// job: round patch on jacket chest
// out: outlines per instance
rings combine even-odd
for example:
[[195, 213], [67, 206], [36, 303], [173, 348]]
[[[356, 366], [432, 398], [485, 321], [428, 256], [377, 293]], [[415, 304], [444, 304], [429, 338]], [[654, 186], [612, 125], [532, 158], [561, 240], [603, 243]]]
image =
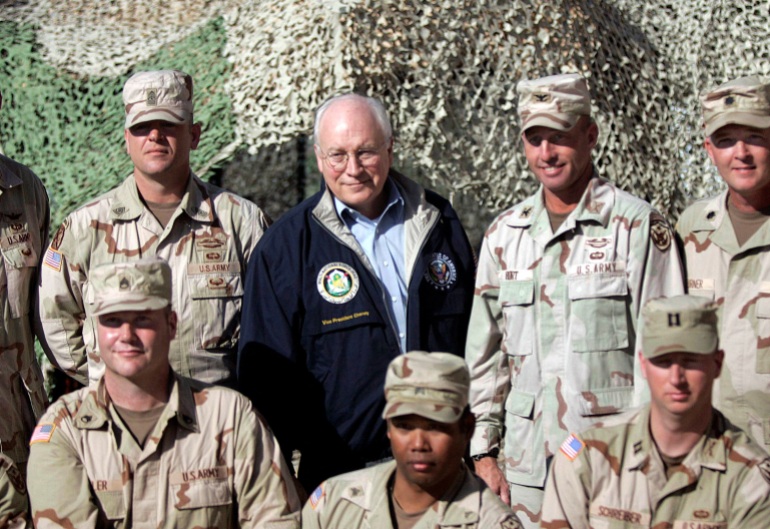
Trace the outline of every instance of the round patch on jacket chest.
[[425, 280], [438, 290], [448, 290], [457, 281], [457, 272], [456, 267], [452, 260], [446, 255], [442, 253], [433, 253], [429, 258], [428, 264], [424, 276]]
[[342, 304], [347, 302], [354, 298], [360, 286], [358, 273], [350, 266], [344, 263], [338, 262], [328, 264], [322, 268], [317, 277], [317, 287], [320, 294], [326, 301], [336, 304]]

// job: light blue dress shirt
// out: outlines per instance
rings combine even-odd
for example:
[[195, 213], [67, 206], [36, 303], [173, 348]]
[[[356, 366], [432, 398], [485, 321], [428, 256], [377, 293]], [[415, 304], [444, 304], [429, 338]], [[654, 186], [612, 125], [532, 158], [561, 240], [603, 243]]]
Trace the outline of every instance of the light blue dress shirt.
[[385, 208], [378, 218], [370, 219], [349, 207], [334, 197], [334, 204], [339, 216], [351, 231], [372, 265], [384, 289], [390, 316], [396, 328], [402, 353], [406, 352], [406, 318], [407, 296], [404, 249], [404, 200], [394, 182], [388, 181], [383, 192], [388, 193], [388, 200]]

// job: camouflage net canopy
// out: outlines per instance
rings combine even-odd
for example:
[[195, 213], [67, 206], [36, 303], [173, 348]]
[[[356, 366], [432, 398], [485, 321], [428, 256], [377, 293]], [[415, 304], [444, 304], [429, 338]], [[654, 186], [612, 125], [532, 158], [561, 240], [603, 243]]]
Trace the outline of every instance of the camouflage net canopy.
[[458, 200], [465, 223], [482, 227], [492, 215], [535, 189], [523, 158], [516, 115], [516, 81], [563, 72], [580, 72], [589, 79], [601, 135], [594, 159], [601, 174], [653, 204], [673, 218], [691, 199], [715, 192], [720, 184], [703, 153], [698, 93], [741, 74], [770, 75], [770, 0], [706, 1], [565, 0], [561, 1], [479, 0], [276, 0], [272, 1], [204, 0], [44, 0], [0, 1], [0, 40], [3, 57], [0, 81], [8, 103], [0, 116], [0, 142], [6, 153], [33, 167], [44, 179], [62, 213], [113, 185], [130, 170], [130, 162], [122, 152], [120, 87], [130, 73], [144, 68], [183, 68], [195, 77], [197, 114], [205, 122], [204, 142], [193, 158], [195, 169], [205, 177], [217, 172], [226, 185], [258, 200], [273, 215], [282, 213], [304, 189], [318, 186], [295, 181], [298, 167], [314, 166], [303, 141], [312, 124], [312, 110], [329, 95], [353, 89], [382, 99], [391, 112], [397, 134], [397, 166]]

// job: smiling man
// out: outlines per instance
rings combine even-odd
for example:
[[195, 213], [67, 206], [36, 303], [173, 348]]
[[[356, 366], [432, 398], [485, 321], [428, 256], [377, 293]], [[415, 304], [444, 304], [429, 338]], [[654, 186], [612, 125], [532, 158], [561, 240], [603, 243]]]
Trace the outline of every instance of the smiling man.
[[291, 474], [269, 429], [260, 420], [245, 397], [235, 391], [199, 382], [174, 373], [169, 364], [170, 345], [179, 324], [172, 306], [172, 272], [166, 261], [153, 257], [120, 264], [105, 264], [92, 269], [90, 279], [95, 290], [90, 312], [97, 320], [96, 334], [105, 372], [95, 388], [84, 388], [64, 396], [48, 409], [32, 435], [28, 485], [35, 527], [188, 528], [196, 527], [298, 529], [300, 503]]
[[170, 265], [174, 274], [174, 296], [180, 317], [177, 332], [171, 346], [170, 362], [177, 373], [207, 382], [234, 385], [241, 302], [246, 263], [268, 223], [256, 204], [200, 180], [190, 169], [190, 154], [201, 141], [201, 124], [194, 122], [193, 81], [189, 75], [175, 70], [138, 72], [125, 82], [123, 93], [125, 112], [125, 148], [134, 165], [133, 173], [119, 186], [70, 214], [64, 221], [51, 242], [41, 266], [40, 313], [44, 335], [43, 346], [52, 362], [80, 383], [96, 384], [104, 369], [95, 338], [95, 323], [86, 309], [96, 293], [89, 282], [90, 268], [104, 262], [125, 262], [153, 255], [162, 256]]
[[388, 368], [385, 384], [386, 402], [382, 417], [387, 420], [387, 433], [395, 461], [332, 478], [317, 488], [303, 509], [302, 528], [309, 529], [375, 527], [379, 529], [431, 529], [445, 527], [462, 527], [466, 529], [515, 529], [520, 527], [517, 517], [466, 466], [462, 459], [476, 422], [467, 405], [468, 399], [469, 375], [465, 361], [451, 354], [414, 351], [393, 360]]
[[474, 256], [458, 216], [447, 201], [392, 169], [394, 140], [391, 124], [383, 105], [375, 99], [348, 93], [324, 102], [315, 113], [315, 155], [325, 188], [284, 215], [263, 238], [248, 265], [238, 369], [239, 388], [253, 399], [274, 430], [284, 450], [300, 449], [299, 479], [309, 492], [327, 477], [379, 461], [389, 456], [385, 425], [379, 415], [383, 404], [381, 389], [389, 361], [409, 350], [445, 351], [462, 355], [473, 289]]
[[725, 353], [725, 371], [715, 386], [714, 403], [729, 419], [752, 435], [766, 450], [770, 450], [770, 224], [766, 221], [770, 215], [770, 85], [756, 77], [744, 77], [726, 83], [702, 95], [706, 151], [727, 186], [726, 190], [718, 196], [698, 201], [683, 212], [677, 225], [677, 232], [683, 243], [688, 279], [688, 292], [717, 302], [719, 306], [720, 342]]
[[699, 297], [678, 296], [673, 298], [652, 300], [645, 306], [642, 336], [641, 367], [650, 389], [651, 403], [628, 419], [568, 437], [554, 458], [546, 490], [543, 511], [542, 528], [655, 527], [694, 528], [767, 527], [770, 520], [770, 458], [750, 437], [729, 422], [711, 403], [713, 381], [720, 376], [724, 355], [718, 348], [716, 305]]
[[[500, 215], [486, 233], [480, 254], [466, 353], [471, 372], [471, 408], [479, 421], [470, 447], [477, 473], [513, 507], [526, 527], [537, 527], [548, 462], [569, 430], [581, 430], [610, 415], [621, 412], [647, 399], [635, 361], [639, 312], [647, 298], [683, 293], [682, 266], [667, 222], [652, 207], [597, 176], [590, 151], [596, 146], [599, 132], [591, 116], [591, 102], [586, 80], [576, 73], [519, 82], [519, 110], [524, 150], [531, 171], [541, 184], [535, 194]], [[504, 443], [504, 471], [498, 467], [498, 454]]]

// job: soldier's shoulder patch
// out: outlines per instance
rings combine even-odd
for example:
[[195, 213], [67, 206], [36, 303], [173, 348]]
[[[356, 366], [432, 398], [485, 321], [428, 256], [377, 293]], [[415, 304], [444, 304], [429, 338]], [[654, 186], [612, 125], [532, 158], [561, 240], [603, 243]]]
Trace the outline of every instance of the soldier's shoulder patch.
[[48, 443], [50, 440], [56, 428], [55, 424], [51, 423], [40, 423], [35, 429], [30, 439], [30, 445], [40, 442]]
[[670, 225], [663, 218], [656, 215], [652, 218], [650, 226], [650, 237], [657, 248], [662, 252], [666, 252], [671, 247], [672, 241], [672, 235]]
[[43, 264], [51, 268], [58, 272], [61, 270], [62, 262], [62, 254], [51, 247], [49, 247], [44, 257]]
[[571, 461], [577, 457], [584, 447], [584, 443], [573, 434], [571, 433], [565, 440], [560, 447], [560, 451]]
[[314, 510], [317, 508], [324, 496], [324, 483], [320, 484], [310, 496], [309, 499], [311, 506]]

